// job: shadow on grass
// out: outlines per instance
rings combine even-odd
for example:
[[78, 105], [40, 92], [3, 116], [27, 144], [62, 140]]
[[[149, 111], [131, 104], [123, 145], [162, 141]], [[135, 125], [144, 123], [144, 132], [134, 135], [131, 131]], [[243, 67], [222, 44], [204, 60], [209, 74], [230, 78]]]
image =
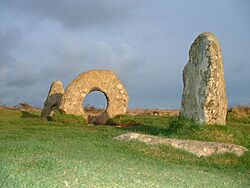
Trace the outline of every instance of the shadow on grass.
[[194, 120], [190, 120], [185, 118], [179, 117], [155, 117], [144, 119], [144, 120], [139, 117], [137, 118], [139, 119], [134, 119], [134, 125], [129, 127], [122, 127], [121, 129], [130, 131], [131, 132], [135, 132], [153, 135], [170, 136], [174, 135], [176, 136], [180, 136], [191, 135], [200, 130], [201, 130], [201, 126], [197, 124]]
[[21, 114], [21, 118], [40, 118], [40, 116], [35, 114], [33, 114], [29, 112], [25, 111], [21, 111], [22, 115]]
[[136, 125], [129, 127], [124, 127], [120, 129], [127, 130], [133, 132], [137, 132], [146, 134], [155, 135], [159, 135], [168, 136], [174, 133], [173, 132], [173, 131], [167, 127], [165, 128], [157, 127], [149, 125], [143, 124], [136, 124]]

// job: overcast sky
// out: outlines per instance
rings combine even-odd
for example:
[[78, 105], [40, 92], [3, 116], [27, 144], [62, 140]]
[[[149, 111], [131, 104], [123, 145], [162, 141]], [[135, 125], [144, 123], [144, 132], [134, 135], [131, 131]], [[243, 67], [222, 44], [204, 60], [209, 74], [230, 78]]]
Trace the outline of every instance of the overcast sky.
[[250, 0], [177, 0], [173, 1], [167, 0], [59, 0], [0, 0], [0, 100], [1, 104], [14, 105], [20, 102], [26, 102], [35, 105], [42, 106], [48, 92], [51, 82], [55, 80], [61, 80], [66, 86], [81, 73], [91, 69], [110, 69], [116, 72], [126, 87], [130, 96], [130, 107], [157, 108], [179, 108], [183, 88], [182, 73], [184, 66], [188, 60], [188, 51], [192, 43], [199, 33], [207, 31], [214, 32], [221, 42], [224, 65], [228, 99], [230, 105], [243, 104], [250, 104]]

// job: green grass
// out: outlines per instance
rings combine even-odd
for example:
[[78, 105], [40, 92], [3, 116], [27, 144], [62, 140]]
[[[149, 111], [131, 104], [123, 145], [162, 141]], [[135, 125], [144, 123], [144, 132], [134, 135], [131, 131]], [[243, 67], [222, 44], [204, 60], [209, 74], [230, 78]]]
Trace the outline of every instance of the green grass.
[[88, 124], [87, 120], [85, 120], [82, 116], [78, 116], [70, 114], [63, 114], [58, 111], [55, 111], [52, 116], [52, 117], [48, 119], [50, 120], [57, 123], [59, 125], [66, 125], [81, 126], [86, 125]]
[[89, 126], [84, 123], [80, 124], [82, 120], [71, 117], [61, 117], [56, 121], [48, 121], [39, 117], [39, 114], [26, 112], [7, 110], [0, 110], [0, 187], [123, 187], [250, 187], [250, 157], [249, 152], [240, 157], [230, 154], [218, 155], [205, 158], [199, 158], [189, 153], [166, 146], [150, 146], [136, 141], [128, 142], [114, 141], [113, 137], [129, 132], [137, 132], [165, 137], [215, 141], [239, 144], [250, 149], [250, 123], [233, 120], [228, 121], [227, 126], [213, 125], [205, 125], [199, 128], [191, 121], [174, 117], [140, 116], [122, 116], [110, 121], [112, 125], [133, 125], [129, 127], [119, 128], [112, 126]]

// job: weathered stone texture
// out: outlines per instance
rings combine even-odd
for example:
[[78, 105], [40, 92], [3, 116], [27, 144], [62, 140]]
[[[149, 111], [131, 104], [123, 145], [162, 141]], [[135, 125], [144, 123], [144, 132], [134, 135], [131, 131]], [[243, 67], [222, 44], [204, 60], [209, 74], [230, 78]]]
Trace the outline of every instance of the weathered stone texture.
[[227, 106], [227, 99], [225, 86], [224, 73], [221, 50], [220, 47], [219, 42], [213, 33], [203, 33], [199, 35], [191, 46], [189, 53], [189, 60], [183, 71], [183, 78], [184, 86], [181, 105], [182, 103], [181, 115], [185, 117], [195, 119], [198, 123], [217, 124], [225, 124], [226, 120]]
[[59, 108], [59, 107], [62, 97], [64, 93], [64, 87], [62, 82], [60, 81], [55, 81], [53, 82], [52, 82], [47, 98], [45, 102], [44, 103], [44, 107], [41, 114], [43, 116], [41, 117], [46, 117], [48, 118], [52, 116], [54, 110], [60, 109]]
[[[105, 124], [109, 118], [113, 117], [119, 114], [125, 114], [127, 110], [128, 104], [128, 98], [129, 100], [128, 94], [125, 88], [121, 82], [118, 78], [112, 71], [108, 70], [93, 70], [81, 74], [74, 80], [70, 84], [67, 88], [63, 97], [61, 104], [59, 108], [61, 112], [63, 112], [67, 114], [71, 114], [80, 115], [87, 119], [92, 123], [99, 124]], [[105, 111], [101, 115], [97, 116], [90, 117], [84, 110], [82, 104], [84, 99], [87, 95], [94, 91], [99, 91], [103, 93], [106, 97], [107, 101], [107, 107]]]
[[128, 141], [132, 140], [136, 140], [152, 145], [160, 144], [173, 146], [173, 147], [187, 151], [199, 157], [204, 156], [202, 157], [207, 157], [216, 154], [232, 153], [238, 156], [242, 155], [248, 151], [248, 149], [242, 146], [233, 144], [229, 144], [217, 142], [208, 142], [192, 140], [184, 140], [176, 139], [164, 138], [156, 136], [142, 134], [136, 133], [126, 133], [114, 138], [115, 140]]

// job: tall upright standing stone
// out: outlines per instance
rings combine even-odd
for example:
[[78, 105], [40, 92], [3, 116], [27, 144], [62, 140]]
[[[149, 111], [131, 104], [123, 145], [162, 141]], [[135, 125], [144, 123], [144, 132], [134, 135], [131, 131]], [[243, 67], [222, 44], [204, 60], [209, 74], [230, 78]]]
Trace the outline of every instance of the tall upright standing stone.
[[44, 107], [42, 111], [41, 116], [44, 117], [48, 118], [52, 116], [54, 110], [58, 110], [62, 97], [64, 93], [64, 87], [62, 82], [60, 81], [56, 81], [52, 82], [48, 95], [45, 102], [44, 103]]
[[196, 38], [189, 51], [189, 60], [184, 69], [183, 74], [183, 80], [184, 86], [181, 104], [182, 106], [181, 111], [181, 115], [184, 117], [191, 119], [191, 118], [200, 123], [215, 124], [220, 124], [224, 125], [226, 123], [227, 105], [227, 100], [225, 84], [224, 75], [224, 68], [223, 66], [221, 50], [218, 39], [216, 37], [213, 33], [206, 32], [201, 34]]

